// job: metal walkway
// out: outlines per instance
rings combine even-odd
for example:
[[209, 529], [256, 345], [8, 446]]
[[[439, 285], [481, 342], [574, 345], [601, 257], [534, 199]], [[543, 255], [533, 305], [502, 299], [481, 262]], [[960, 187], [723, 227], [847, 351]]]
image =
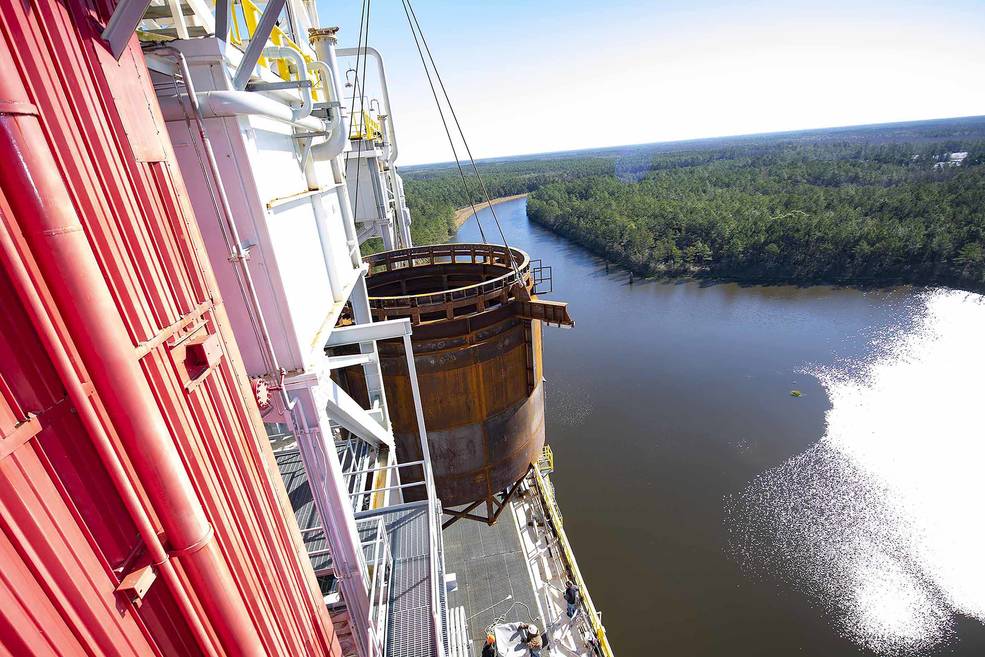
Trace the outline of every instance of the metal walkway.
[[[428, 534], [428, 509], [427, 500], [355, 514], [361, 534], [370, 530], [367, 521], [382, 518], [386, 529], [392, 560], [392, 570], [386, 606], [386, 657], [426, 657], [435, 655], [432, 637], [430, 589], [430, 556]], [[277, 462], [316, 574], [326, 575], [331, 573], [331, 560], [299, 453], [291, 451], [276, 452]], [[442, 586], [439, 590], [443, 591], [443, 572], [438, 570]], [[431, 519], [437, 524], [439, 519]]]
[[359, 514], [359, 520], [383, 516], [387, 529], [393, 561], [393, 570], [387, 612], [386, 653], [387, 657], [424, 657], [435, 654], [432, 637], [430, 589], [430, 562], [428, 531], [428, 509], [426, 500], [418, 503], [403, 504], [395, 511], [382, 509]]
[[446, 571], [456, 573], [459, 589], [448, 594], [448, 608], [464, 607], [474, 655], [482, 647], [487, 627], [499, 622], [533, 622], [543, 626], [524, 552], [515, 525], [516, 521], [511, 504], [494, 526], [488, 526], [479, 522], [459, 521], [443, 531]]
[[316, 575], [325, 576], [332, 574], [332, 564], [327, 541], [321, 528], [321, 523], [316, 510], [300, 454], [293, 450], [274, 452], [280, 473], [288, 493], [291, 505], [301, 532], [303, 541]]

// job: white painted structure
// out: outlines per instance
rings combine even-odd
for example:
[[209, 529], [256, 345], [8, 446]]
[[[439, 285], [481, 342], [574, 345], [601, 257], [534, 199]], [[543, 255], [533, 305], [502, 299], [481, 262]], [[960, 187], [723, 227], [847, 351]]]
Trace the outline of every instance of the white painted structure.
[[[359, 243], [372, 236], [382, 237], [389, 248], [410, 244], [409, 219], [395, 165], [392, 119], [379, 117], [386, 129], [353, 151], [335, 49], [334, 29], [306, 31], [318, 19], [313, 5], [296, 0], [269, 0], [250, 39], [233, 48], [217, 23], [233, 7], [220, 0], [215, 20], [199, 6], [122, 2], [120, 12], [131, 23], [138, 4], [154, 18], [144, 27], [162, 33], [173, 29], [179, 38], [148, 55], [161, 107], [207, 251], [225, 306], [250, 379], [274, 392], [264, 418], [270, 433], [284, 443], [284, 427], [301, 457], [348, 615], [356, 650], [360, 657], [383, 655], [386, 643], [381, 574], [391, 570], [367, 561], [366, 547], [357, 525], [348, 473], [342, 471], [336, 442], [357, 439], [369, 444], [373, 477], [356, 499], [372, 498], [375, 508], [401, 504], [402, 496], [376, 340], [403, 336], [409, 347], [409, 321], [372, 323]], [[330, 377], [333, 369], [354, 364], [363, 367], [370, 407], [364, 408]], [[431, 602], [435, 656], [443, 654], [439, 594], [433, 588]], [[440, 521], [430, 523], [432, 581], [439, 580]], [[426, 455], [423, 464], [429, 503], [441, 516]], [[353, 345], [357, 355], [328, 357], [326, 346]], [[418, 402], [419, 426], [426, 451], [423, 413]], [[124, 38], [125, 30], [118, 26], [108, 40]], [[359, 202], [353, 202], [357, 184], [348, 177], [359, 176]], [[267, 38], [278, 29], [277, 46]], [[346, 328], [337, 328], [344, 313]], [[176, 14], [162, 11], [174, 5]]]
[[[121, 0], [103, 34], [113, 53], [120, 53], [136, 29], [161, 45], [148, 45], [146, 56], [176, 156], [207, 251], [190, 256], [209, 259], [283, 475], [289, 467], [310, 490], [318, 526], [298, 527], [319, 578], [336, 577], [340, 590], [324, 597], [334, 614], [341, 599], [352, 638], [345, 657], [470, 655], [465, 609], [447, 609], [447, 594], [458, 582], [445, 574], [440, 501], [436, 496], [408, 320], [372, 321], [360, 244], [378, 237], [386, 249], [412, 247], [410, 216], [396, 162], [399, 152], [383, 57], [374, 48], [336, 49], [335, 28], [320, 28], [315, 0], [266, 0], [261, 8], [251, 0]], [[509, 516], [517, 533], [540, 617], [547, 619], [552, 655], [594, 655], [599, 646], [611, 657], [600, 616], [589, 602], [583, 615], [569, 621], [561, 612], [560, 585], [570, 572], [588, 597], [564, 533], [552, 490], [533, 465], [521, 496], [510, 502]], [[421, 446], [422, 460], [398, 464], [376, 342], [389, 339], [403, 342]], [[344, 388], [332, 378], [333, 369], [362, 367], [367, 404], [356, 401], [363, 391]], [[400, 482], [400, 468], [423, 469], [423, 481]], [[425, 500], [404, 502], [403, 489], [423, 485]], [[366, 97], [367, 79], [380, 90], [380, 99]], [[308, 546], [312, 535], [323, 536], [326, 545]]]

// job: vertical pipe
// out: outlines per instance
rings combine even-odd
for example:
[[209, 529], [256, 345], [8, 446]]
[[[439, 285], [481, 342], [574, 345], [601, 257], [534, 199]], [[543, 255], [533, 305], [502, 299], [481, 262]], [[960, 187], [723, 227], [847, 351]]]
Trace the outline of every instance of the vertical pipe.
[[223, 234], [228, 235], [230, 252], [229, 260], [233, 263], [237, 273], [237, 282], [249, 306], [248, 310], [252, 321], [256, 323], [265, 362], [271, 370], [271, 376], [279, 375], [279, 368], [276, 354], [247, 262], [247, 253], [244, 249], [228, 196], [222, 181], [220, 169], [206, 129], [202, 111], [186, 59], [180, 50], [169, 48], [176, 56], [192, 110], [199, 137], [203, 145], [210, 174], [213, 180], [218, 203], [216, 209], [225, 228]]
[[207, 657], [218, 657], [216, 649], [156, 532], [108, 436], [97, 415], [49, 316], [33, 281], [5, 224], [0, 221], [0, 259], [3, 267], [16, 290], [19, 298], [75, 408], [86, 431], [92, 440], [96, 451], [147, 549], [151, 561], [171, 592], [199, 647]]
[[[173, 557], [178, 557], [227, 653], [238, 656], [265, 656], [259, 636], [214, 537], [214, 533], [151, 390], [137, 360], [132, 343], [85, 232], [36, 115], [0, 115], [0, 184], [57, 306], [73, 336], [79, 355], [163, 526]], [[15, 66], [0, 69], [0, 99], [29, 106], [30, 102]]]
[[318, 60], [326, 63], [332, 71], [333, 85], [332, 100], [342, 101], [342, 89], [339, 85], [341, 78], [336, 52], [338, 26], [328, 28], [310, 28], [308, 32], [309, 41], [317, 56]]
[[354, 267], [362, 266], [358, 239], [355, 227], [354, 210], [351, 203], [347, 182], [338, 158], [333, 158], [330, 162], [334, 180], [339, 185], [338, 190], [343, 216], [343, 223], [346, 234], [348, 249], [351, 261]]
[[[338, 110], [342, 119], [342, 126], [347, 142], [350, 131], [349, 117], [345, 115], [342, 99], [341, 78], [336, 51], [338, 27], [314, 28], [309, 30], [309, 40], [317, 55], [318, 60], [324, 62], [331, 69], [334, 88], [332, 99], [340, 103]], [[348, 249], [353, 266], [357, 267], [361, 265], [361, 256], [358, 249], [358, 241], [355, 227], [354, 212], [349, 195], [344, 173], [337, 157], [331, 157], [330, 163], [335, 183], [339, 185], [338, 190], [340, 204], [343, 214], [343, 225], [346, 233]]]

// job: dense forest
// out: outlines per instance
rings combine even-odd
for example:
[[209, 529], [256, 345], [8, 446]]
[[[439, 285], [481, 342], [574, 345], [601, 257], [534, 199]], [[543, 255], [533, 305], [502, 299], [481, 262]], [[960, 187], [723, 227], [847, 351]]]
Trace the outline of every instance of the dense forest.
[[[469, 205], [469, 196], [478, 209], [483, 197], [481, 188], [469, 166], [465, 171], [465, 182], [454, 163], [448, 164], [402, 168], [401, 173], [405, 180], [406, 200], [413, 216], [412, 235], [415, 244], [429, 244], [446, 242], [454, 232], [453, 218], [455, 210]], [[554, 157], [537, 159], [486, 161], [479, 163], [478, 167], [483, 182], [491, 198], [527, 193], [550, 183], [567, 181], [592, 176], [608, 175], [614, 172], [612, 158], [586, 156], [582, 157]]]
[[[666, 276], [695, 275], [751, 281], [944, 284], [978, 290], [985, 288], [985, 117], [661, 144], [479, 163], [491, 197], [529, 192], [529, 218], [640, 274]], [[415, 217], [414, 236], [418, 243], [445, 241], [452, 231], [453, 210], [468, 203], [454, 164], [414, 168], [407, 175], [407, 197]], [[478, 185], [469, 178], [470, 191], [478, 201]]]

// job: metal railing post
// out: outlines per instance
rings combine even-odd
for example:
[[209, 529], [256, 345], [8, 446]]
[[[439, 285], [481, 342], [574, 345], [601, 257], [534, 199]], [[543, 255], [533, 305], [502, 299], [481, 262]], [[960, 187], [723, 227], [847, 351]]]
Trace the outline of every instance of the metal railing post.
[[428, 502], [428, 511], [429, 564], [430, 568], [432, 629], [436, 655], [440, 657], [444, 654], [440, 613], [440, 598], [437, 587], [444, 584], [438, 582], [438, 573], [437, 562], [438, 556], [436, 532], [440, 531], [440, 523], [435, 520], [438, 502], [435, 489], [428, 442], [411, 337], [405, 333], [403, 338], [409, 378], [411, 386], [424, 464], [424, 471]]

